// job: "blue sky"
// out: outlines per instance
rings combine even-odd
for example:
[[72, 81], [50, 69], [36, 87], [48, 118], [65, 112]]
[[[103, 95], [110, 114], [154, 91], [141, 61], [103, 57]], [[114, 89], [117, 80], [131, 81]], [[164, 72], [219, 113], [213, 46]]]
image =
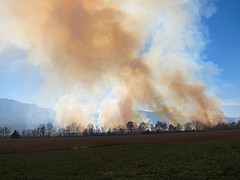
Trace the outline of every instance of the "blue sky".
[[217, 95], [223, 100], [224, 104], [223, 109], [226, 115], [231, 116], [240, 116], [240, 59], [240, 0], [220, 0], [215, 3], [217, 8], [217, 12], [210, 18], [203, 21], [208, 27], [210, 39], [209, 43], [206, 47], [205, 52], [206, 58], [211, 61], [219, 67], [220, 71], [219, 75], [218, 75], [216, 84], [217, 88]]
[[0, 55], [0, 82], [1, 86], [0, 91], [0, 97], [5, 98], [14, 99], [23, 102], [31, 103], [34, 101], [36, 94], [40, 93], [40, 87], [42, 83], [42, 79], [40, 74], [40, 70], [38, 67], [34, 66], [30, 66], [26, 63], [26, 59], [27, 55], [25, 51], [20, 49], [17, 49], [13, 47], [9, 47], [3, 51]]
[[[203, 53], [204, 53], [205, 60], [213, 62], [219, 69], [219, 73], [214, 80], [215, 80], [214, 85], [216, 89], [217, 96], [222, 99], [224, 104], [223, 109], [226, 116], [240, 117], [240, 42], [240, 0], [216, 0], [218, 1], [213, 1], [218, 11], [210, 18], [203, 19], [203, 22], [209, 30], [209, 41]], [[0, 97], [5, 98], [14, 99], [22, 102], [31, 103], [36, 103], [41, 106], [47, 107], [51, 107], [55, 104], [53, 103], [46, 102], [46, 99], [41, 101], [41, 97], [46, 97], [47, 92], [43, 88], [43, 79], [39, 67], [27, 64], [26, 59], [28, 54], [23, 50], [12, 47], [7, 47], [0, 55]]]

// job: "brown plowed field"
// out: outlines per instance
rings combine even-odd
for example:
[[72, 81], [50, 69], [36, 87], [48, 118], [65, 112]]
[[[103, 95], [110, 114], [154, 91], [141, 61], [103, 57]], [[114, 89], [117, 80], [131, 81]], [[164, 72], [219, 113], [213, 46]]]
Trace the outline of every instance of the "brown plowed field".
[[11, 153], [24, 152], [41, 151], [45, 151], [67, 149], [72, 149], [85, 148], [97, 146], [101, 146], [119, 144], [135, 143], [139, 144], [144, 143], [160, 143], [183, 142], [188, 142], [201, 141], [216, 140], [223, 139], [236, 138], [240, 140], [240, 129], [236, 130], [210, 131], [192, 132], [170, 133], [159, 134], [139, 135], [135, 135], [113, 136], [103, 136], [81, 137], [52, 138], [27, 139], [12, 140], [0, 139], [0, 153]]

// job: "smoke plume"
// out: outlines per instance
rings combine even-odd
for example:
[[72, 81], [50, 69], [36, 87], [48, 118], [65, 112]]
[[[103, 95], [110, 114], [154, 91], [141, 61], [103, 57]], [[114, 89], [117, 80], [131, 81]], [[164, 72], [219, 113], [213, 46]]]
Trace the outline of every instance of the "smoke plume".
[[209, 125], [217, 123], [223, 116], [220, 106], [220, 100], [207, 90], [206, 86], [201, 78], [203, 66], [200, 57], [205, 45], [204, 32], [201, 22], [203, 8], [199, 0], [178, 0], [174, 1], [162, 0], [118, 0], [114, 1], [106, 0], [50, 0], [46, 1], [18, 0], [10, 0], [5, 3], [2, 11], [9, 20], [8, 24], [14, 36], [21, 37], [28, 50], [30, 61], [40, 66], [47, 85], [51, 90], [60, 89], [64, 94], [59, 100], [55, 107], [57, 115], [57, 121], [61, 126], [74, 121], [84, 126], [90, 122], [95, 122], [93, 112], [99, 112], [97, 123], [106, 127], [112, 127], [120, 125], [125, 125], [129, 120], [137, 123], [141, 121], [136, 114], [135, 108], [139, 107], [158, 112], [159, 116], [169, 120], [173, 123], [197, 120]]

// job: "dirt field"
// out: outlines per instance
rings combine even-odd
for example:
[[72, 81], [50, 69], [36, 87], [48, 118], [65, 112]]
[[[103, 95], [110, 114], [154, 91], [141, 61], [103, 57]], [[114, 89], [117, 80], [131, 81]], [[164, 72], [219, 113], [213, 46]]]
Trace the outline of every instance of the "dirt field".
[[29, 139], [9, 140], [0, 139], [0, 179], [47, 179], [51, 180], [56, 179], [217, 179], [234, 179], [239, 180], [240, 174], [240, 130], [226, 130], [224, 131], [192, 132], [172, 133], [149, 135], [145, 135], [90, 137], [60, 138]]
[[7, 153], [28, 152], [56, 150], [77, 149], [81, 149], [89, 147], [98, 146], [112, 145], [121, 144], [142, 144], [151, 143], [182, 142], [205, 141], [216, 139], [223, 139], [238, 138], [240, 141], [240, 130], [225, 130], [223, 131], [212, 131], [190, 132], [173, 133], [159, 134], [141, 135], [115, 136], [105, 136], [83, 137], [75, 137], [57, 138], [21, 139], [15, 140], [7, 139], [9, 140], [4, 139], [0, 140], [0, 153], [2, 154]]

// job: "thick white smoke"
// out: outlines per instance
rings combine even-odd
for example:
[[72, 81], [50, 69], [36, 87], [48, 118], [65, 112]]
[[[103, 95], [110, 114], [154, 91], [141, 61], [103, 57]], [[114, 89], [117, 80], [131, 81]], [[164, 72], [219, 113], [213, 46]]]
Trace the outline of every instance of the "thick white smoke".
[[[31, 61], [40, 65], [50, 90], [61, 89], [65, 94], [59, 100], [55, 107], [57, 115], [57, 122], [61, 125], [65, 125], [74, 121], [84, 126], [90, 122], [97, 122], [92, 112], [99, 112], [98, 124], [107, 127], [112, 127], [120, 125], [126, 125], [127, 121], [141, 122], [140, 116], [136, 114], [135, 109], [140, 107], [159, 112], [159, 116], [169, 120], [173, 123], [197, 120], [209, 125], [217, 123], [223, 116], [220, 106], [220, 100], [213, 95], [209, 95], [201, 75], [203, 67], [201, 61], [201, 54], [205, 46], [205, 33], [201, 21], [202, 16], [210, 17], [215, 10], [213, 6], [207, 6], [206, 1], [194, 0], [178, 0], [174, 1], [162, 0], [127, 0], [123, 1], [119, 0], [114, 1], [106, 0], [60, 0], [38, 1], [24, 0], [20, 1], [12, 0], [4, 4], [3, 13], [10, 21], [7, 26], [15, 28], [8, 32], [26, 42]], [[203, 7], [209, 7], [205, 12]]]

